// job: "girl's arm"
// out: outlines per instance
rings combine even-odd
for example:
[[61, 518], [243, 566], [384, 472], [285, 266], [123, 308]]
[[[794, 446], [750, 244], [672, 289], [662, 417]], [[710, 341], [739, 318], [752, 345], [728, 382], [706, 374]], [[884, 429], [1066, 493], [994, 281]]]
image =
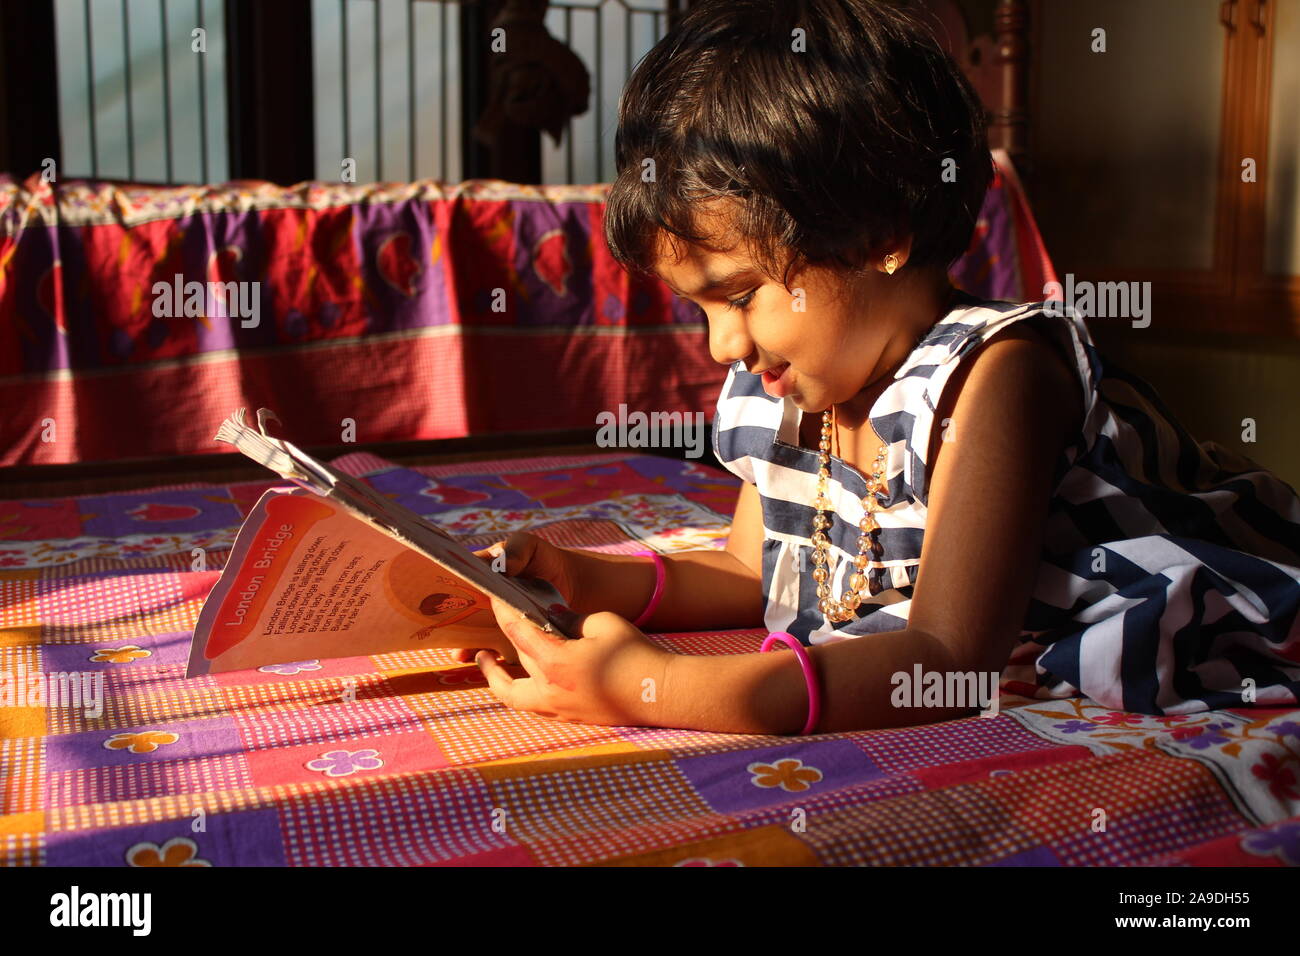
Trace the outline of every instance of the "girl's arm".
[[[646, 632], [750, 628], [762, 625], [761, 552], [764, 535], [760, 502], [754, 485], [742, 485], [725, 550], [695, 550], [664, 557], [665, 571], [664, 592], [653, 614], [642, 624]], [[655, 564], [644, 556], [608, 555], [583, 550], [557, 547], [530, 533], [518, 531], [505, 541], [508, 573], [541, 577], [556, 586], [578, 615], [609, 611], [629, 621], [637, 619], [649, 603], [655, 580]], [[484, 637], [475, 639], [474, 646], [452, 648], [452, 659], [463, 663], [474, 659], [476, 648], [492, 649], [513, 663], [516, 659], [515, 648], [503, 632]], [[498, 544], [474, 552], [484, 561], [495, 561]]]
[[[967, 713], [969, 708], [895, 708], [891, 703], [894, 673], [912, 673], [914, 664], [932, 672], [1001, 672], [1020, 632], [1038, 572], [1054, 467], [1062, 450], [1082, 425], [1082, 404], [1077, 380], [1051, 347], [1029, 332], [1009, 329], [964, 361], [945, 390], [935, 417], [936, 430], [949, 417], [948, 437], [932, 451], [927, 527], [907, 628], [808, 649], [821, 688], [822, 717], [816, 731], [831, 732], [932, 722]], [[802, 672], [792, 654], [776, 649], [770, 653], [713, 657], [673, 655], [668, 661], [665, 692], [656, 704], [640, 704], [638, 715], [657, 725], [732, 732], [796, 733], [807, 717], [808, 699]]]
[[[760, 504], [755, 486], [746, 483], [741, 487], [726, 550], [706, 549], [680, 552], [664, 558], [665, 570], [664, 592], [654, 613], [641, 627], [648, 632], [750, 628], [762, 626], [761, 547], [764, 536]], [[571, 550], [568, 559], [575, 562], [573, 578], [580, 585], [571, 607], [579, 613], [608, 610], [634, 621], [647, 606], [654, 587], [655, 567], [649, 558]]]

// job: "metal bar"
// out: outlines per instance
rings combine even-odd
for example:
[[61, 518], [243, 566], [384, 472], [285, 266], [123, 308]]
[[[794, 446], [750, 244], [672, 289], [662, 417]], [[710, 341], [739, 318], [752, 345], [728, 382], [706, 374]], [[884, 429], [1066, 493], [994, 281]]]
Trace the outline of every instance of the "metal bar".
[[447, 92], [450, 85], [447, 81], [447, 4], [443, 3], [439, 5], [440, 13], [440, 42], [441, 54], [439, 83], [441, 88], [440, 99], [440, 157], [439, 180], [446, 181], [448, 177], [448, 101]]
[[602, 50], [603, 24], [603, 3], [594, 9], [596, 19], [595, 46], [595, 75], [596, 79], [594, 92], [596, 127], [596, 182], [603, 182], [603, 73]]
[[167, 0], [159, 0], [162, 35], [162, 52], [164, 112], [165, 159], [166, 167], [166, 179], [168, 184], [174, 183], [173, 168], [170, 89], [169, 46], [169, 34], [167, 14]]
[[91, 176], [98, 178], [98, 156], [97, 149], [95, 85], [92, 36], [93, 31], [90, 8], [90, 0], [84, 0], [83, 7], [85, 24], [88, 106], [89, 129], [91, 153]]
[[371, 0], [373, 11], [373, 57], [374, 79], [375, 137], [376, 164], [375, 171], [376, 181], [383, 181], [382, 159], [383, 155], [382, 93], [381, 42], [381, 5], [379, 0]]
[[414, 181], [416, 177], [417, 129], [416, 122], [417, 116], [415, 74], [415, 49], [414, 0], [407, 0], [407, 16], [408, 92], [408, 181]]
[[[574, 180], [574, 168], [572, 118], [570, 117], [566, 124], [566, 182], [572, 184]], [[572, 8], [565, 6], [564, 11], [565, 34], [564, 43], [571, 51], [571, 20]]]
[[350, 66], [349, 62], [347, 8], [347, 0], [340, 0], [341, 61], [342, 124], [343, 134], [343, 159], [350, 159], [350, 113], [348, 76]]
[[209, 181], [207, 133], [206, 68], [206, 32], [203, 0], [197, 0], [197, 11], [199, 28], [203, 30], [205, 40], [204, 55], [197, 57], [198, 69], [199, 92], [201, 181], [205, 184]]
[[122, 0], [121, 4], [123, 31], [124, 74], [127, 139], [128, 179], [134, 181], [135, 177], [134, 148], [134, 131], [132, 97], [131, 60], [130, 30], [129, 23], [129, 12], [127, 0]]

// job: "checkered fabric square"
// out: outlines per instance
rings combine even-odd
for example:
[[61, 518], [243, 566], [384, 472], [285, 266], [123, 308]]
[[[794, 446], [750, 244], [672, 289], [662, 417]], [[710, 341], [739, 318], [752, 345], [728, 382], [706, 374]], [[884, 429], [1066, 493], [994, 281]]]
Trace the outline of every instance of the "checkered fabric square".
[[[0, 865], [134, 865], [158, 861], [220, 865], [978, 865], [1291, 864], [1300, 807], [1294, 774], [1300, 712], [1255, 710], [1160, 718], [1115, 714], [1086, 701], [1004, 701], [1002, 713], [911, 728], [793, 738], [659, 728], [584, 726], [505, 708], [477, 670], [434, 648], [184, 679], [191, 630], [220, 562], [196, 571], [190, 549], [229, 541], [263, 484], [70, 498], [57, 509], [68, 538], [17, 542], [0, 576]], [[335, 463], [473, 544], [495, 540], [506, 527], [531, 526], [563, 546], [623, 553], [649, 545], [667, 551], [721, 547], [737, 483], [728, 475], [654, 456], [616, 453], [404, 469], [364, 454]], [[764, 632], [744, 630], [651, 635], [679, 655], [753, 654]], [[143, 519], [171, 529], [151, 536], [120, 533]]]

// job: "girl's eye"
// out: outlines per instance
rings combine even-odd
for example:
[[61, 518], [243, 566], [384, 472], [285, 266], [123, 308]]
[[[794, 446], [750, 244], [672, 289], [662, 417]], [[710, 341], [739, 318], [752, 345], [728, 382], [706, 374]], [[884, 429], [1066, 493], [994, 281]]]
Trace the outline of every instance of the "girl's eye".
[[742, 310], [748, 307], [752, 302], [758, 290], [756, 289], [740, 299], [732, 300], [728, 300], [727, 305], [727, 309], [737, 309]]

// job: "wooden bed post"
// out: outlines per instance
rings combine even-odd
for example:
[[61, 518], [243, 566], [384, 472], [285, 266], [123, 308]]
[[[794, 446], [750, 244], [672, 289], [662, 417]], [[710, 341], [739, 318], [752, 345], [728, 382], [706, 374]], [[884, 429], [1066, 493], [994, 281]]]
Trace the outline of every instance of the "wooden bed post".
[[999, 77], [997, 102], [986, 103], [990, 110], [989, 144], [991, 149], [1006, 149], [1018, 170], [1027, 174], [1029, 170], [1027, 83], [1029, 51], [1029, 13], [1026, 0], [998, 0], [994, 13], [995, 62]]
[[[981, 100], [988, 119], [988, 148], [1006, 150], [1022, 177], [1027, 179], [1030, 165], [1029, 128], [1030, 0], [968, 0], [964, 4], [953, 0], [912, 0], [912, 10], [932, 26], [936, 40], [957, 62]], [[978, 34], [970, 28], [975, 23]]]

